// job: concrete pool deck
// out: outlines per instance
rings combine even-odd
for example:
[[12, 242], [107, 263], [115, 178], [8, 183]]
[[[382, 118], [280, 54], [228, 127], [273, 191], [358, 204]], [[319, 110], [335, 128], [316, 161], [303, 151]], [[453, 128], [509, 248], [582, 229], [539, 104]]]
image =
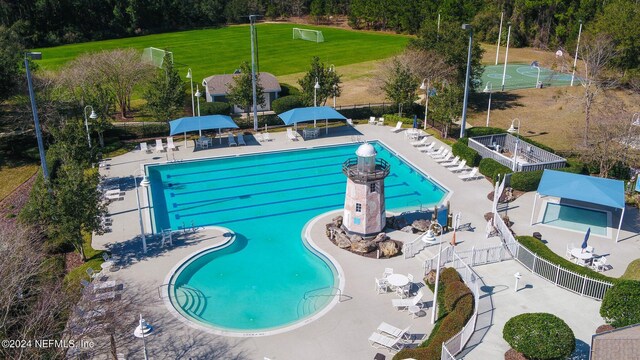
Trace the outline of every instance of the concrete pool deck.
[[[450, 190], [450, 203], [454, 213], [462, 212], [462, 223], [470, 225], [456, 235], [459, 250], [499, 245], [499, 238], [486, 239], [484, 214], [490, 211], [491, 203], [486, 197], [493, 187], [485, 180], [463, 182], [457, 176], [411, 146], [403, 133], [392, 134], [389, 127], [358, 125], [354, 128], [347, 127], [331, 128], [329, 135], [308, 141], [288, 141], [284, 132], [271, 133], [273, 141], [261, 144], [246, 136], [248, 146], [230, 148], [214, 139], [214, 148], [193, 152], [192, 146], [184, 150], [184, 142], [175, 140], [180, 150], [173, 153], [148, 154], [134, 151], [107, 161], [109, 167], [100, 169], [109, 181], [118, 181], [125, 194], [123, 200], [110, 203], [109, 211], [113, 220], [112, 232], [92, 238], [94, 247], [111, 249], [120, 268], [109, 276], [124, 283], [123, 297], [137, 303], [144, 316], [157, 329], [147, 340], [147, 349], [151, 358], [201, 357], [208, 358], [261, 359], [372, 359], [377, 352], [390, 356], [386, 351], [373, 349], [366, 340], [382, 321], [403, 328], [411, 324], [411, 332], [421, 337], [430, 334], [431, 291], [426, 290], [427, 313], [415, 319], [405, 311], [396, 311], [391, 305], [392, 294], [375, 294], [373, 279], [380, 276], [384, 267], [393, 267], [396, 273], [411, 273], [419, 280], [422, 274], [422, 259], [433, 256], [432, 248], [427, 248], [415, 258], [405, 260], [400, 257], [380, 260], [368, 259], [340, 250], [326, 239], [323, 226], [335, 215], [327, 214], [310, 230], [314, 242], [336, 259], [345, 272], [344, 299], [324, 316], [296, 330], [273, 336], [250, 338], [231, 338], [209, 334], [187, 325], [170, 314], [157, 292], [171, 269], [188, 255], [224, 240], [224, 234], [214, 230], [200, 230], [193, 234], [178, 237], [174, 246], [160, 248], [158, 238], [148, 238], [149, 252], [145, 257], [142, 253], [135, 190], [132, 175], [145, 163], [220, 156], [298, 148], [378, 139]], [[482, 328], [470, 343], [469, 359], [488, 359], [509, 349], [501, 334], [503, 323], [513, 316], [523, 312], [542, 311], [569, 315], [566, 320], [581, 341], [588, 342], [588, 337], [602, 321], [598, 314], [599, 303], [556, 287], [533, 275], [515, 261], [474, 267], [487, 286], [496, 288], [481, 303], [480, 311], [492, 317], [479, 319], [478, 328]], [[638, 229], [640, 222], [637, 211], [627, 209], [620, 242], [592, 236], [589, 241], [598, 254], [606, 254], [613, 268], [604, 273], [610, 276], [620, 276], [630, 261], [640, 257]], [[536, 224], [529, 226], [534, 193], [526, 193], [511, 204], [506, 211], [516, 233], [529, 235], [535, 231], [541, 232], [549, 247], [563, 256], [567, 242], [582, 242], [582, 235]], [[130, 358], [142, 358], [140, 344], [133, 341], [118, 349]], [[515, 270], [522, 273], [521, 287], [529, 283], [532, 287], [517, 292], [500, 289], [511, 286]], [[140, 191], [145, 229], [149, 229], [146, 191]], [[405, 242], [416, 236], [398, 232], [389, 235]], [[137, 313], [122, 321], [131, 321], [133, 330], [137, 317]], [[214, 351], [218, 354], [214, 357], [203, 355]], [[443, 241], [448, 242], [452, 234], [446, 234]], [[578, 315], [571, 311], [580, 306]]]

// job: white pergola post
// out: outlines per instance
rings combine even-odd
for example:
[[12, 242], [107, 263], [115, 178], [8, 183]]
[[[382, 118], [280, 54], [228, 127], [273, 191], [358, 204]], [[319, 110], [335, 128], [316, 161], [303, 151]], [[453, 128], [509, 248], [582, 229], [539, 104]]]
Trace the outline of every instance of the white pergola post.
[[621, 227], [624, 215], [625, 209], [626, 208], [622, 208], [622, 210], [619, 225], [616, 237], [616, 242], [620, 241], [619, 240], [619, 237], [621, 229]]
[[537, 191], [534, 195], [534, 201], [532, 209], [531, 217], [530, 222], [530, 226], [534, 225], [533, 224], [534, 213], [535, 211], [536, 205], [536, 201], [539, 195]]

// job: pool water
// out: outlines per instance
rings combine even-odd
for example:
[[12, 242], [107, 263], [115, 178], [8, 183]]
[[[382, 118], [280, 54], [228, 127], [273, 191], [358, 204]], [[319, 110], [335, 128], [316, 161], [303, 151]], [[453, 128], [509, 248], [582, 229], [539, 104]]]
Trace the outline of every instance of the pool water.
[[[343, 161], [354, 157], [358, 144], [310, 149], [228, 157], [208, 160], [148, 166], [154, 229], [157, 233], [163, 229], [179, 230], [185, 227], [222, 226], [231, 229], [236, 235], [236, 241], [226, 248], [202, 254], [181, 267], [173, 277], [170, 295], [173, 304], [186, 318], [226, 331], [255, 331], [284, 327], [309, 317], [327, 305], [338, 281], [335, 267], [322, 255], [310, 250], [300, 237], [305, 224], [317, 215], [343, 207], [347, 180], [341, 168]], [[447, 193], [444, 189], [407, 164], [379, 143], [372, 143], [381, 158], [391, 163], [391, 172], [385, 181], [386, 202], [387, 210], [432, 206], [441, 202]]]
[[559, 204], [550, 202], [547, 202], [546, 208], [543, 216], [542, 223], [544, 224], [581, 232], [586, 232], [588, 228], [591, 228], [591, 233], [596, 235], [607, 236], [608, 220], [608, 215], [606, 212], [585, 208]]

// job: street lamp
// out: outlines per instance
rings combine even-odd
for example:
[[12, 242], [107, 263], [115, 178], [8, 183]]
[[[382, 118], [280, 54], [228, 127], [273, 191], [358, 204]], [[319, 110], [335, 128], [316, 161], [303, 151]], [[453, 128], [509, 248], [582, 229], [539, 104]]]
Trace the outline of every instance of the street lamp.
[[437, 264], [436, 275], [434, 293], [434, 297], [431, 318], [431, 324], [435, 324], [436, 309], [437, 305], [438, 285], [439, 281], [441, 256], [442, 240], [443, 230], [441, 225], [437, 221], [431, 226], [439, 229], [440, 238]]
[[31, 76], [29, 65], [29, 59], [38, 60], [42, 59], [42, 52], [26, 52], [25, 55], [24, 60], [27, 78], [29, 94], [30, 98], [31, 104], [38, 147], [44, 179], [46, 182], [49, 178], [49, 174], [46, 162], [46, 159], [41, 130], [39, 122], [38, 117], [33, 86]]
[[469, 30], [469, 39], [468, 50], [467, 65], [465, 83], [465, 91], [464, 96], [461, 126], [460, 134], [460, 138], [464, 138], [465, 134], [467, 108], [469, 88], [469, 83], [471, 63], [471, 55], [473, 35], [473, 27], [469, 24], [463, 24], [462, 27], [463, 30]]
[[195, 97], [197, 97], [197, 115], [199, 118], [200, 114], [200, 111], [199, 100], [202, 95], [203, 94], [199, 91], [199, 87], [197, 85], [197, 90], [195, 94]]
[[85, 127], [87, 132], [88, 144], [90, 149], [91, 147], [91, 141], [89, 129], [88, 124], [88, 120], [86, 112], [88, 108], [91, 108], [91, 113], [89, 116], [90, 119], [94, 120], [98, 118], [98, 117], [94, 111], [93, 107], [89, 105], [86, 105], [83, 112], [84, 113]]
[[505, 62], [504, 61], [503, 73], [501, 91], [504, 91], [505, 86], [506, 72], [507, 65], [508, 59], [508, 54], [510, 38], [511, 24], [511, 22], [508, 22], [508, 33], [506, 45]]
[[579, 28], [579, 32], [577, 41], [576, 50], [574, 58], [573, 70], [572, 75], [571, 82], [570, 86], [573, 86], [575, 76], [575, 72], [577, 63], [577, 59], [579, 47], [580, 40], [582, 27], [582, 22], [580, 19], [579, 24], [580, 22]]
[[[420, 89], [425, 91], [425, 115], [424, 120], [423, 129], [426, 130], [427, 124], [428, 110], [429, 98], [430, 78], [424, 78], [422, 82]], [[427, 81], [426, 86], [425, 84], [425, 80]]]
[[496, 58], [495, 65], [498, 65], [499, 53], [500, 44], [501, 40], [501, 34], [503, 22], [504, 10], [503, 12], [502, 10], [501, 15], [499, 30], [498, 39], [497, 43]]
[[148, 358], [146, 347], [146, 345], [145, 336], [149, 335], [153, 330], [153, 327], [146, 322], [143, 318], [141, 314], [140, 315], [139, 322], [138, 326], [134, 329], [134, 336], [142, 339], [143, 347], [144, 359], [147, 360]]
[[318, 78], [316, 76], [315, 80], [314, 91], [314, 107], [318, 106], [317, 105], [317, 90], [320, 89], [320, 86], [318, 82]]
[[[514, 118], [507, 132], [511, 134], [516, 133], [517, 133], [516, 142], [515, 141], [514, 151], [513, 162], [512, 171], [516, 172], [517, 164], [517, 154], [519, 142], [519, 140], [520, 120], [518, 118]], [[514, 124], [517, 120], [517, 127], [514, 126]]]
[[194, 102], [193, 83], [192, 72], [191, 68], [189, 68], [187, 73], [186, 78], [190, 80], [191, 90], [192, 109], [192, 116], [195, 116], [195, 106]]
[[488, 107], [487, 114], [486, 127], [489, 127], [490, 113], [491, 108], [492, 92], [492, 84], [491, 82], [487, 82], [487, 83], [484, 90], [482, 91], [485, 93], [489, 93]]
[[142, 174], [143, 178], [139, 184], [145, 188], [149, 186], [150, 182], [143, 168], [142, 167], [136, 171], [133, 175], [136, 196], [137, 208], [139, 219], [140, 230], [140, 234], [142, 241], [143, 249], [143, 253], [146, 254], [147, 252], [147, 246], [145, 233], [142, 214], [140, 202], [140, 196], [139, 196], [137, 179], [136, 175], [140, 173]]
[[337, 88], [337, 84], [334, 84], [333, 87], [333, 107], [335, 110], [336, 106], [336, 96]]

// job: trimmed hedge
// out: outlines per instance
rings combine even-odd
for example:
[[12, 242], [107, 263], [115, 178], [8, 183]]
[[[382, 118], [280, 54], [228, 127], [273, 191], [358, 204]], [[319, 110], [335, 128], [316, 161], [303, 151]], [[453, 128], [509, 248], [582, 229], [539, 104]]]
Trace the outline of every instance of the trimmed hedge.
[[608, 323], [617, 328], [640, 323], [640, 282], [631, 280], [621, 280], [610, 289], [606, 293], [603, 299], [600, 310], [600, 314]]
[[542, 176], [543, 170], [535, 170], [537, 171], [521, 172], [516, 172], [511, 175], [510, 186], [514, 189], [522, 191], [535, 191], [538, 187]]
[[500, 128], [486, 127], [474, 127], [466, 130], [466, 138], [481, 136], [499, 134], [506, 133], [506, 130]]
[[483, 158], [479, 164], [479, 169], [480, 173], [490, 178], [494, 182], [495, 182], [498, 174], [504, 175], [512, 172], [513, 171], [509, 168], [490, 158]]
[[279, 97], [283, 97], [287, 96], [294, 95], [298, 96], [301, 95], [301, 91], [296, 87], [292, 85], [285, 83], [280, 83], [281, 90], [279, 94]]
[[459, 156], [461, 160], [466, 160], [467, 166], [474, 167], [478, 166], [482, 158], [476, 151], [467, 146], [464, 142], [459, 140], [452, 145], [452, 152], [454, 156]]
[[397, 115], [391, 114], [384, 114], [383, 116], [385, 120], [385, 125], [394, 126], [395, 126], [398, 121], [401, 121], [403, 124], [412, 126], [413, 124], [413, 118], [401, 117]]
[[445, 293], [444, 301], [445, 307], [448, 312], [453, 312], [459, 301], [471, 293], [470, 289], [461, 281], [456, 281], [447, 285], [447, 289]]
[[522, 353], [526, 358], [543, 360], [552, 359], [563, 359], [569, 356], [575, 348], [575, 337], [573, 331], [563, 320], [552, 314], [544, 313], [525, 313], [514, 317], [507, 321], [503, 330], [503, 337], [508, 344], [515, 350]]
[[136, 124], [129, 124], [122, 126], [115, 126], [105, 131], [104, 138], [117, 138], [123, 140], [139, 138], [158, 137], [164, 137], [169, 131], [169, 126], [167, 123], [157, 124], [148, 124], [144, 122], [140, 122]]
[[440, 282], [444, 284], [448, 284], [461, 281], [460, 275], [458, 273], [454, 268], [445, 268], [441, 271], [440, 276]]
[[272, 109], [276, 114], [280, 114], [287, 111], [295, 108], [304, 107], [304, 103], [302, 97], [297, 95], [291, 95], [287, 96], [281, 97], [272, 102]]
[[200, 105], [200, 111], [201, 115], [213, 115], [217, 114], [228, 115], [231, 113], [231, 104], [224, 102], [205, 102]]

